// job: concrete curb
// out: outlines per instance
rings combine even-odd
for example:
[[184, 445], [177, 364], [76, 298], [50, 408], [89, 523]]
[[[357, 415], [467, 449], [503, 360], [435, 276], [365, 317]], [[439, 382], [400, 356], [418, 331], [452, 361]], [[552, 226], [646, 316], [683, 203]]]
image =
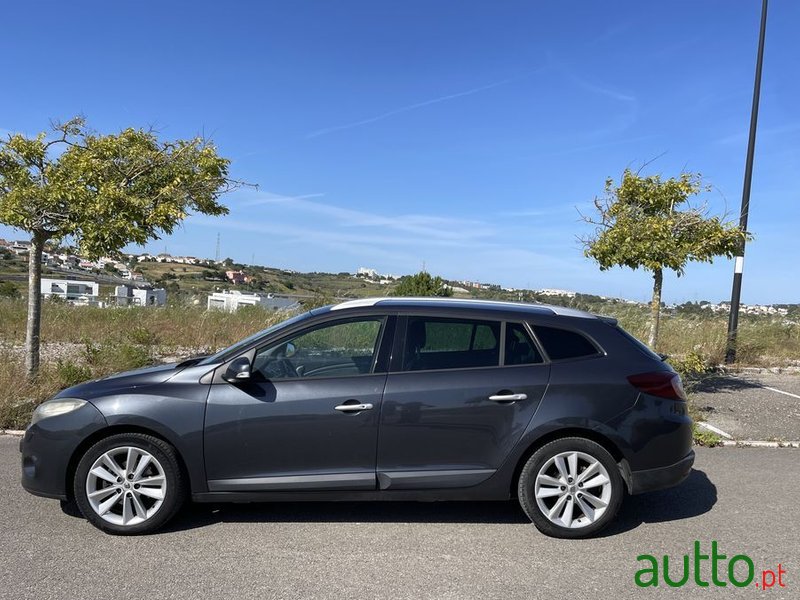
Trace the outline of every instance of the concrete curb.
[[698, 421], [700, 422], [696, 422], [697, 426], [712, 432], [728, 440], [733, 440], [733, 436], [722, 430], [714, 426], [702, 421]]
[[800, 441], [786, 441], [786, 442], [755, 440], [723, 440], [720, 445], [727, 447], [737, 447], [744, 448], [748, 447], [763, 448], [800, 448]]
[[24, 435], [25, 431], [23, 430], [22, 430], [0, 429], [0, 435], [20, 436], [20, 437]]
[[748, 367], [744, 366], [740, 367], [732, 367], [725, 365], [718, 365], [716, 368], [722, 373], [732, 375], [744, 375], [748, 374], [752, 375], [769, 374], [796, 374], [800, 373], [800, 366], [794, 365], [779, 367]]

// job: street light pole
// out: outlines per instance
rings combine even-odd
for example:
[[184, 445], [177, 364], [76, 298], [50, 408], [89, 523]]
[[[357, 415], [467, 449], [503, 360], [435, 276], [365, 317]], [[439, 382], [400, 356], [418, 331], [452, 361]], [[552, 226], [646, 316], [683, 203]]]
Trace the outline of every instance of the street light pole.
[[[767, 15], [768, 0], [762, 0], [762, 8], [752, 107], [745, 170], [739, 226], [743, 231], [747, 231], [753, 164], [760, 93], [763, 57]], [[736, 361], [736, 343], [742, 280], [743, 265], [746, 241], [742, 240], [739, 250], [735, 259], [727, 338], [725, 362], [730, 365]]]

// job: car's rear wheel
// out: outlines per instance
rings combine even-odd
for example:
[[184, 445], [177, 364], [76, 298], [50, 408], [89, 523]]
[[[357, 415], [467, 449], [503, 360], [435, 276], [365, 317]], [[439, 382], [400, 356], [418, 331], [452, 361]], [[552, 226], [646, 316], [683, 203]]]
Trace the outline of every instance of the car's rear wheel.
[[563, 538], [580, 538], [592, 536], [608, 525], [616, 515], [624, 494], [624, 484], [615, 460], [607, 450], [595, 442], [584, 438], [571, 437], [559, 439], [547, 444], [535, 451], [523, 467], [519, 480], [518, 493], [520, 504], [537, 529], [549, 536]]
[[169, 520], [181, 506], [185, 497], [185, 485], [175, 449], [162, 440], [153, 436], [137, 433], [113, 435], [98, 442], [88, 449], [79, 462], [75, 473], [73, 491], [75, 500], [81, 512], [92, 524], [105, 531], [116, 534], [140, 534], [153, 532]]

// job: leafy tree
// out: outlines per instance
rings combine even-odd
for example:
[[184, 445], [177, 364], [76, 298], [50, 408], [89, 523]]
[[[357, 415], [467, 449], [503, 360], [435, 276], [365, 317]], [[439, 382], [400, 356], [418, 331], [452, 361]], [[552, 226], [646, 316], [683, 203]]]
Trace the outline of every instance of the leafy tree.
[[446, 286], [444, 280], [438, 276], [433, 277], [427, 271], [421, 271], [414, 275], [402, 277], [398, 285], [392, 293], [393, 296], [410, 296], [415, 297], [432, 296], [447, 297], [452, 296], [452, 290]]
[[34, 137], [12, 134], [0, 142], [0, 222], [30, 233], [28, 315], [26, 337], [26, 367], [29, 377], [36, 374], [39, 363], [41, 302], [40, 287], [42, 250], [46, 242], [59, 243], [66, 238], [73, 240], [83, 255], [92, 259], [115, 252], [130, 243], [142, 244], [163, 234], [168, 234], [192, 212], [214, 215], [227, 214], [227, 209], [218, 201], [221, 194], [240, 184], [228, 178], [229, 160], [219, 156], [214, 145], [199, 137], [187, 140], [160, 141], [154, 131], [128, 128], [116, 134], [101, 135], [89, 130], [83, 118], [78, 117], [61, 124], [53, 124], [51, 133], [43, 132]]
[[733, 257], [739, 247], [749, 235], [734, 224], [716, 216], [709, 216], [706, 206], [693, 207], [689, 202], [690, 198], [710, 189], [702, 183], [700, 174], [684, 173], [677, 177], [664, 180], [658, 175], [643, 176], [626, 168], [619, 186], [610, 178], [606, 180], [604, 197], [595, 199], [598, 218], [584, 216], [584, 220], [596, 226], [594, 233], [582, 240], [585, 256], [594, 259], [603, 271], [618, 265], [635, 269], [642, 268], [652, 273], [653, 285], [651, 308], [651, 320], [648, 344], [654, 349], [657, 343], [664, 269], [674, 270], [680, 277], [689, 261], [710, 262], [717, 256]]

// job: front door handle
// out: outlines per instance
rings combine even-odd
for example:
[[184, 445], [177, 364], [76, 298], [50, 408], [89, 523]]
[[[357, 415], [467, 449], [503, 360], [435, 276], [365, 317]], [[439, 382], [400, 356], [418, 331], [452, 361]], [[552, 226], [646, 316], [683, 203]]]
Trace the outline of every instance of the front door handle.
[[523, 393], [519, 393], [515, 394], [498, 394], [489, 396], [489, 400], [497, 402], [510, 402], [526, 400], [527, 399], [527, 395]]
[[335, 410], [343, 412], [359, 412], [365, 410], [369, 410], [373, 408], [373, 404], [369, 403], [365, 403], [363, 404], [342, 404], [335, 407]]

